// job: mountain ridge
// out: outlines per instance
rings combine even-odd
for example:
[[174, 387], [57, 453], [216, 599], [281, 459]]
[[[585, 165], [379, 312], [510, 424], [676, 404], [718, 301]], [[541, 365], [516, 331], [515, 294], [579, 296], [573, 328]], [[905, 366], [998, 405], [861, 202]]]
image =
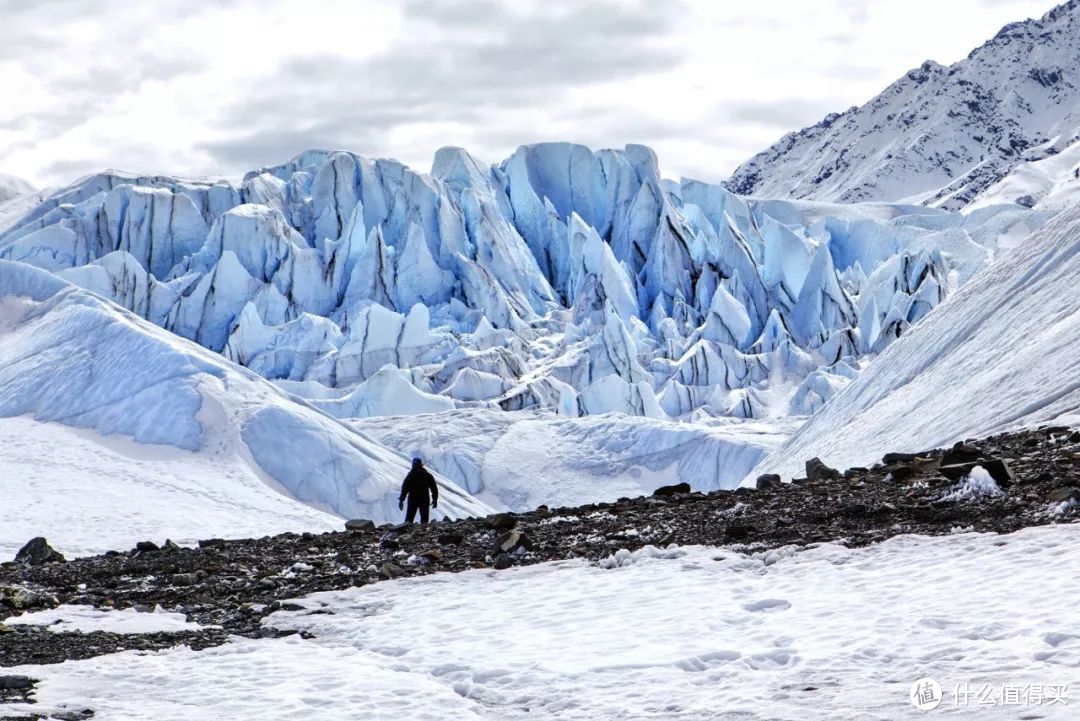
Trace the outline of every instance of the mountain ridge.
[[908, 200], [955, 210], [966, 207], [991, 185], [1005, 177], [1013, 167], [1080, 138], [1080, 39], [1080, 2], [1070, 0], [1038, 18], [1009, 24], [962, 60], [947, 67], [930, 60], [904, 74], [868, 103], [828, 115], [815, 125], [788, 134], [740, 166], [725, 184], [734, 192], [746, 195], [816, 199], [843, 202]]

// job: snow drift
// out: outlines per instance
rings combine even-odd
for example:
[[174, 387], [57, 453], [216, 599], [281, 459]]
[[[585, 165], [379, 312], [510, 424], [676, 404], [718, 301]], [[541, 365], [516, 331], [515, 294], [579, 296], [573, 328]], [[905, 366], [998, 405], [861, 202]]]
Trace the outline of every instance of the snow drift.
[[798, 421], [744, 422], [729, 418], [694, 424], [616, 414], [571, 418], [540, 411], [500, 411], [489, 409], [468, 409], [405, 417], [380, 417], [352, 420], [350, 425], [401, 453], [422, 455], [428, 464], [476, 497], [496, 507], [517, 510], [532, 509], [541, 504], [574, 505], [649, 494], [660, 486], [685, 482], [700, 491], [734, 488], [765, 455], [784, 441]]
[[[28, 416], [41, 421], [125, 436], [145, 444], [156, 444], [248, 463], [253, 471], [295, 499], [339, 515], [368, 517], [380, 522], [398, 517], [396, 493], [409, 465], [404, 458], [285, 393], [256, 374], [235, 366], [224, 358], [165, 331], [106, 300], [70, 284], [56, 276], [24, 264], [0, 261], [0, 418]], [[440, 508], [449, 516], [485, 514], [488, 508], [447, 482]]]

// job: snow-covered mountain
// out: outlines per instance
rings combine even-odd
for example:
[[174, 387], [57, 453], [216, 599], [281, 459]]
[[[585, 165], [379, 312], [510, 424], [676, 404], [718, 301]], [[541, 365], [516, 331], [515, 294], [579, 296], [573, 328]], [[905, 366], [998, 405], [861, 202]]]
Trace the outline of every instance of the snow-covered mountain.
[[0, 229], [5, 227], [43, 201], [51, 193], [47, 190], [36, 190], [27, 182], [21, 179], [10, 175], [0, 174]]
[[760, 418], [809, 414], [854, 376], [860, 358], [884, 348], [993, 256], [998, 242], [1043, 221], [1045, 215], [1022, 208], [994, 208], [968, 216], [915, 206], [873, 205], [857, 206], [746, 200], [712, 184], [661, 181], [655, 156], [642, 146], [596, 152], [570, 143], [526, 146], [497, 166], [485, 167], [459, 148], [438, 151], [431, 176], [417, 173], [394, 161], [366, 159], [346, 152], [310, 151], [285, 164], [249, 173], [241, 185], [104, 172], [61, 190], [0, 234], [0, 257], [36, 265], [121, 304], [135, 314], [270, 378], [338, 418], [442, 412], [457, 408], [541, 409], [572, 417], [618, 412], [661, 419]]
[[[75, 549], [105, 550], [99, 544], [114, 540], [116, 534], [155, 527], [189, 541], [198, 534], [229, 535], [326, 526], [340, 516], [361, 516], [382, 522], [397, 517], [397, 491], [409, 465], [404, 457], [288, 395], [261, 377], [49, 273], [24, 264], [0, 261], [0, 435], [10, 438], [0, 462], [4, 477], [23, 481], [4, 484], [4, 508], [22, 511], [4, 522], [0, 549], [46, 530]], [[446, 490], [439, 506], [450, 517], [484, 514], [490, 509], [442, 478]], [[94, 517], [131, 511], [134, 520], [93, 530]], [[56, 454], [29, 441], [50, 438], [65, 446]], [[79, 498], [75, 504], [54, 504], [60, 497]], [[55, 463], [34, 465], [47, 453]], [[123, 503], [138, 503], [124, 512]], [[63, 427], [86, 430], [80, 435]]]
[[914, 202], [951, 209], [962, 209], [1021, 164], [1056, 154], [1080, 138], [1080, 0], [1069, 0], [1039, 19], [1011, 24], [960, 62], [948, 67], [929, 61], [910, 71], [865, 105], [830, 115], [816, 125], [788, 135], [738, 168], [727, 184], [734, 192], [765, 197], [802, 198], [845, 202], [876, 201]]
[[18, 177], [2, 173], [0, 173], [0, 205], [17, 197], [30, 194], [34, 192], [34, 187], [26, 181]]
[[872, 464], [886, 451], [919, 451], [1020, 426], [1047, 423], [1080, 424], [1080, 378], [1076, 371], [1075, 351], [1080, 340], [1080, 296], [1075, 292], [1080, 279], [1080, 206], [1073, 206], [1005, 257], [992, 264], [874, 360], [862, 374], [763, 462], [757, 472], [779, 472], [790, 477], [802, 475], [802, 462], [816, 455], [836, 467]]

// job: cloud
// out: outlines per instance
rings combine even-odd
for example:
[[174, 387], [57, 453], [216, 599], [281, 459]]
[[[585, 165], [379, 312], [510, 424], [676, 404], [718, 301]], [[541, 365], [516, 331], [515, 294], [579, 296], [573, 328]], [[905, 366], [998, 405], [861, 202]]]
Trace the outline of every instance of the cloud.
[[946, 62], [960, 58], [1008, 21], [1047, 10], [1046, 0], [914, 0], [901, 4], [841, 0], [726, 3], [698, 0], [657, 3], [650, 0], [431, 0], [161, 0], [142, 4], [117, 0], [0, 0], [0, 156], [0, 171], [26, 176], [41, 184], [69, 183], [74, 175], [109, 167], [145, 172], [238, 176], [249, 169], [274, 164], [310, 147], [345, 148], [373, 157], [394, 157], [423, 170], [441, 145], [461, 145], [488, 162], [498, 162], [522, 143], [562, 139], [605, 148], [637, 142], [653, 145], [666, 172], [719, 181], [741, 162], [788, 132], [865, 101], [927, 56]]
[[769, 101], [744, 102], [730, 107], [727, 111], [731, 119], [739, 122], [779, 129], [796, 129], [809, 118], [821, 119], [829, 113], [842, 109], [842, 101], [836, 98], [823, 97], [814, 99], [798, 98], [785, 98]]
[[[406, 2], [402, 35], [410, 39], [372, 57], [344, 58], [325, 51], [282, 61], [257, 97], [240, 95], [221, 108], [215, 123], [226, 130], [225, 137], [201, 143], [199, 147], [227, 163], [265, 163], [267, 154], [278, 158], [297, 149], [297, 138], [358, 148], [378, 147], [398, 128], [421, 124], [483, 125], [486, 117], [542, 106], [575, 109], [567, 97], [574, 88], [625, 81], [639, 75], [670, 71], [681, 62], [682, 52], [669, 38], [679, 4], [669, 4], [660, 13], [656, 4], [604, 3], [500, 3], [489, 0], [465, 0], [461, 2]], [[517, 125], [513, 131], [527, 136], [533, 128]]]

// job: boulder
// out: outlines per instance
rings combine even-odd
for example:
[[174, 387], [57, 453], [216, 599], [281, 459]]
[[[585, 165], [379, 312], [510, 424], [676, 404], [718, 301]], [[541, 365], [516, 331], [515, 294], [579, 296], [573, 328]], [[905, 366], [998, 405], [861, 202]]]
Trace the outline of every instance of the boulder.
[[196, 585], [200, 579], [197, 572], [193, 572], [189, 573], [180, 573], [174, 574], [171, 578], [172, 585], [177, 586], [189, 586]]
[[885, 465], [904, 464], [909, 464], [915, 462], [918, 458], [917, 454], [911, 453], [888, 453], [883, 456], [882, 461]]
[[39, 565], [52, 562], [63, 562], [66, 560], [63, 555], [58, 552], [49, 545], [44, 537], [36, 537], [31, 540], [18, 551], [15, 557], [15, 562], [31, 565]]
[[370, 531], [376, 529], [376, 525], [372, 520], [366, 519], [353, 519], [346, 521], [345, 526], [346, 530], [351, 531]]
[[981, 454], [978, 448], [961, 442], [956, 444], [950, 449], [943, 452], [940, 461], [941, 466], [957, 465], [972, 462], [978, 460]]
[[33, 682], [29, 677], [20, 675], [2, 675], [0, 678], [0, 689], [7, 690], [17, 690], [28, 689], [33, 686]]
[[753, 526], [747, 525], [730, 525], [725, 530], [726, 537], [730, 540], [743, 540], [749, 537], [753, 531]]
[[513, 560], [507, 553], [500, 553], [494, 560], [493, 565], [495, 569], [502, 570], [508, 568], [513, 565]]
[[508, 530], [514, 528], [517, 524], [517, 520], [513, 513], [499, 513], [487, 517], [486, 524], [491, 528], [498, 530]]
[[54, 608], [59, 605], [59, 601], [54, 595], [19, 586], [0, 586], [0, 607], [5, 607], [17, 610], [30, 610], [40, 608]]
[[971, 470], [979, 463], [971, 462], [965, 463], [958, 463], [939, 466], [938, 470], [941, 475], [951, 480], [958, 480], [970, 474]]
[[978, 464], [985, 468], [998, 485], [1004, 487], [1012, 484], [1016, 480], [1007, 461], [1003, 459], [993, 458], [989, 459], [983, 459]]
[[494, 543], [493, 552], [498, 553], [511, 553], [520, 548], [527, 551], [532, 549], [534, 545], [531, 539], [521, 531], [517, 529], [513, 529], [498, 537]]
[[815, 457], [805, 462], [805, 470], [807, 479], [811, 481], [834, 480], [842, 477], [839, 471], [826, 465], [820, 458]]
[[380, 575], [381, 575], [388, 579], [392, 579], [400, 577], [406, 574], [405, 570], [398, 566], [390, 562], [385, 562], [378, 568]]
[[900, 464], [894, 466], [889, 469], [889, 473], [893, 481], [905, 481], [916, 475], [917, 470], [914, 466], [906, 464]]
[[981, 460], [961, 463], [939, 465], [938, 471], [945, 477], [951, 480], [959, 480], [970, 474], [975, 467], [982, 466], [990, 475], [999, 486], [1008, 486], [1014, 482], [1014, 477], [1008, 463], [1002, 459], [990, 458]]
[[764, 474], [757, 477], [756, 482], [756, 487], [758, 490], [777, 489], [782, 488], [782, 480], [780, 475], [776, 474]]
[[690, 493], [692, 489], [688, 483], [683, 482], [683, 483], [660, 487], [655, 490], [652, 495], [655, 497], [663, 497], [681, 494]]
[[142, 552], [151, 552], [160, 550], [160, 547], [155, 543], [151, 541], [138, 541], [135, 550]]
[[1065, 487], [1056, 489], [1047, 496], [1051, 502], [1060, 503], [1071, 501], [1080, 502], [1080, 488], [1074, 487]]

